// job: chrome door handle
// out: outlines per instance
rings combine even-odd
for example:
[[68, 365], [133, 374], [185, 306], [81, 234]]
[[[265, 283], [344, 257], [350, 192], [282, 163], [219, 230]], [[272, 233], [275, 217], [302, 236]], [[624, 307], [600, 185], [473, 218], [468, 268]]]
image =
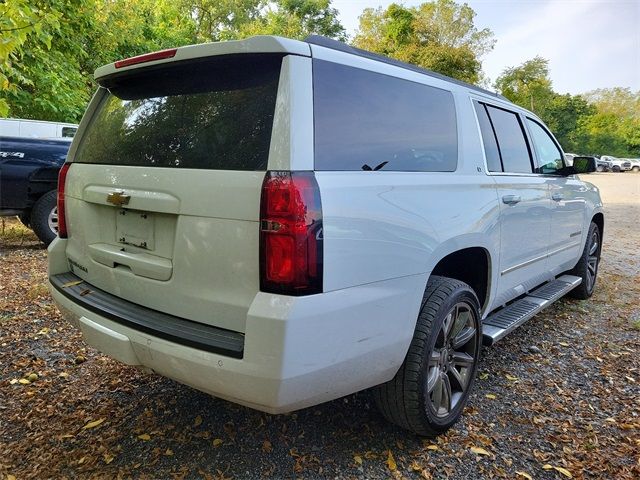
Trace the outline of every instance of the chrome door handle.
[[518, 195], [504, 195], [502, 198], [502, 202], [508, 205], [514, 205], [520, 202], [522, 198]]
[[555, 193], [552, 195], [552, 199], [555, 201], [560, 201], [564, 199], [564, 195], [560, 193]]

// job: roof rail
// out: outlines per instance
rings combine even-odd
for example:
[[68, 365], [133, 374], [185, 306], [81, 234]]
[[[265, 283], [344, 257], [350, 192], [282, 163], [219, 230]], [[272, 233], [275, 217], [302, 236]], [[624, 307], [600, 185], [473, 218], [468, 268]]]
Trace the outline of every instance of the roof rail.
[[477, 86], [445, 75], [385, 56], [354, 47], [342, 42], [326, 37], [319, 35], [310, 35], [303, 40], [308, 44], [315, 45], [355, 55], [395, 66], [443, 80], [454, 83], [479, 92], [508, 101], [504, 96]]

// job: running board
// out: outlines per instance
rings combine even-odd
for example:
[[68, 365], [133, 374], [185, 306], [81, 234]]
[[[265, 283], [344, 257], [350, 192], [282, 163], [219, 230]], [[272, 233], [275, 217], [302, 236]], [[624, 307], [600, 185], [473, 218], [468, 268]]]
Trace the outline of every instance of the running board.
[[576, 276], [568, 275], [563, 275], [545, 284], [530, 293], [525, 297], [505, 307], [486, 318], [483, 322], [483, 344], [488, 347], [501, 339], [509, 333], [576, 287], [580, 285], [582, 279]]

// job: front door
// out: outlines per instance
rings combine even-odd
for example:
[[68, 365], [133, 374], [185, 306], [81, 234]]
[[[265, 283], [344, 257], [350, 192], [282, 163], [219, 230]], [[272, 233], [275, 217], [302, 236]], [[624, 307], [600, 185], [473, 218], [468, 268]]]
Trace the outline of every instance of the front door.
[[549, 246], [547, 268], [555, 275], [572, 268], [579, 258], [584, 240], [583, 236], [586, 206], [585, 194], [586, 190], [584, 183], [574, 176], [563, 176], [561, 169], [565, 166], [564, 157], [559, 147], [549, 132], [536, 120], [527, 117], [526, 121], [536, 155], [537, 165], [537, 172], [545, 181], [549, 188], [550, 196], [552, 204], [551, 227], [549, 235]]

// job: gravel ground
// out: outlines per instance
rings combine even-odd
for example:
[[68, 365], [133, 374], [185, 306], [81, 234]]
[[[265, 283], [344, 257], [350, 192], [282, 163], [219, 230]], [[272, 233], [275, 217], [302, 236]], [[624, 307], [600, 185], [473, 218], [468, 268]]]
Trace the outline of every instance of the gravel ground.
[[[46, 290], [46, 252], [31, 233], [12, 220], [3, 225], [0, 254], [0, 478], [203, 478], [207, 479], [300, 478], [608, 478], [625, 479], [640, 478], [640, 259], [636, 251], [640, 243], [640, 174], [594, 174], [588, 179], [601, 187], [606, 206], [605, 242], [597, 290], [591, 301], [562, 300], [484, 353], [475, 387], [463, 418], [449, 433], [434, 440], [424, 440], [385, 423], [364, 392], [285, 416], [271, 416], [219, 400], [180, 384], [121, 365], [85, 345], [77, 332], [61, 320]], [[28, 384], [24, 379], [33, 372], [39, 377]]]

